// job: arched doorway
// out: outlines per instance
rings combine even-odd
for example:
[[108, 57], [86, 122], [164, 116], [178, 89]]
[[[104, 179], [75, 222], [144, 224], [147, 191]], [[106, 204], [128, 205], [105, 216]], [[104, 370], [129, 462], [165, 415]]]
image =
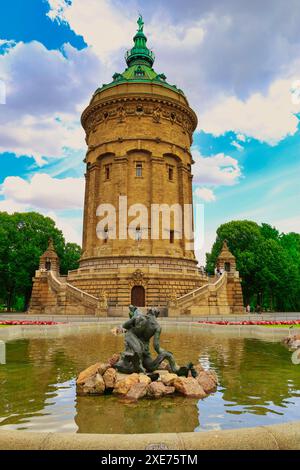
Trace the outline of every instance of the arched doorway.
[[225, 271], [228, 272], [230, 272], [230, 269], [231, 267], [229, 262], [225, 262], [225, 266], [223, 267], [225, 267]]
[[47, 259], [45, 263], [45, 269], [48, 271], [52, 270], [51, 269], [51, 261]]
[[131, 291], [131, 304], [138, 307], [144, 307], [145, 305], [145, 290], [143, 286], [134, 286]]

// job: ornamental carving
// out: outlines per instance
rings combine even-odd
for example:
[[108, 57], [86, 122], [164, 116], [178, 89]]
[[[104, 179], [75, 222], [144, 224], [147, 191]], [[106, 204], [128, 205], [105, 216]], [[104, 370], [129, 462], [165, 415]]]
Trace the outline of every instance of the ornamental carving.
[[125, 122], [126, 116], [127, 114], [125, 108], [122, 106], [120, 106], [117, 111], [118, 121], [120, 123], [121, 123]]
[[100, 290], [98, 297], [99, 301], [99, 307], [102, 308], [107, 308], [108, 304], [107, 299], [108, 295], [106, 291], [104, 290]]
[[132, 273], [132, 277], [129, 283], [131, 287], [134, 286], [144, 286], [144, 288], [147, 284], [147, 282], [144, 277], [145, 276], [143, 272], [139, 269], [136, 270], [136, 271]]
[[139, 103], [136, 107], [136, 109], [135, 114], [140, 118], [144, 113], [144, 107], [140, 104]]
[[153, 110], [153, 122], [160, 123], [161, 117], [161, 108], [162, 107], [158, 106]]
[[172, 124], [174, 124], [176, 120], [176, 114], [173, 112], [171, 112], [170, 115], [170, 120]]
[[82, 124], [88, 134], [93, 131], [98, 124], [116, 119], [119, 122], [124, 122], [128, 116], [148, 117], [152, 118], [153, 122], [160, 123], [164, 119], [182, 126], [184, 132], [192, 133], [196, 126], [197, 120], [193, 112], [184, 106], [173, 102], [154, 98], [141, 99], [140, 97], [133, 97], [128, 99], [121, 98], [108, 101], [101, 103], [92, 104], [86, 109], [82, 116]]

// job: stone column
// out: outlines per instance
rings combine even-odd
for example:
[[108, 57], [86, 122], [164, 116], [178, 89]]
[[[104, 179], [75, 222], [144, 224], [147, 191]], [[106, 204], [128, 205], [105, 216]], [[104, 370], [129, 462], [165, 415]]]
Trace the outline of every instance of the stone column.
[[89, 170], [88, 179], [88, 185], [87, 208], [86, 217], [84, 229], [85, 233], [85, 256], [93, 256], [94, 253], [93, 250], [97, 243], [95, 243], [96, 239], [96, 227], [97, 221], [96, 216], [96, 212], [98, 204], [99, 192], [99, 179], [100, 179], [98, 163], [95, 163], [90, 166]]
[[[162, 204], [164, 201], [164, 188], [163, 179], [164, 161], [162, 157], [152, 155], [151, 160], [151, 199], [151, 204]], [[151, 239], [151, 235], [151, 229], [152, 225], [151, 216], [151, 208], [150, 206], [149, 223], [149, 238], [151, 241], [151, 255], [161, 255], [163, 250], [164, 240], [160, 240], [162, 235], [160, 230], [159, 235], [160, 239], [154, 240]], [[161, 230], [161, 225], [159, 227]]]
[[86, 234], [87, 220], [88, 210], [89, 190], [89, 171], [88, 168], [85, 174], [85, 189], [84, 204], [83, 223], [82, 245], [82, 253], [84, 253], [86, 249]]

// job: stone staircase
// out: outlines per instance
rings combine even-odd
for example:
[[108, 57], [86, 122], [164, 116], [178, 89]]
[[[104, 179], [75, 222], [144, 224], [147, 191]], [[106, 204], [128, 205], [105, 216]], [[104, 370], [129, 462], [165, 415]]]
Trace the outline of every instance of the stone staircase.
[[33, 288], [30, 306], [28, 312], [30, 314], [40, 313], [49, 314], [56, 314], [63, 315], [68, 314], [72, 315], [107, 316], [107, 307], [101, 304], [100, 299], [79, 289], [68, 282], [65, 276], [56, 276], [54, 272], [51, 270], [44, 272], [38, 271], [34, 280]]
[[169, 316], [189, 315], [192, 316], [217, 314], [227, 314], [231, 313], [230, 305], [228, 301], [227, 285], [228, 283], [228, 275], [225, 271], [215, 282], [206, 284], [176, 299], [174, 306], [169, 307]]

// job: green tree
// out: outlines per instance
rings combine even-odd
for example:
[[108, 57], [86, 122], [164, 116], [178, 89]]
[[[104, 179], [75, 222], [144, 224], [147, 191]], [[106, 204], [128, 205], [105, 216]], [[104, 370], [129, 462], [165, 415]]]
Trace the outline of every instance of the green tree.
[[[64, 264], [64, 269], [67, 269], [68, 259], [71, 259], [69, 252], [62, 233], [55, 225], [55, 222], [50, 218], [34, 212], [22, 213], [15, 213], [10, 215], [5, 212], [0, 212], [0, 296], [6, 305], [8, 310], [11, 310], [16, 304], [21, 305], [20, 297], [24, 299], [23, 304], [26, 307], [30, 298], [32, 286], [32, 279], [39, 264], [39, 259], [41, 255], [47, 248], [49, 238], [52, 238], [58, 255]], [[76, 266], [74, 254], [72, 261], [72, 269]], [[72, 251], [75, 253], [75, 246]], [[80, 249], [78, 246], [78, 254]]]
[[217, 231], [217, 236], [211, 252], [207, 254], [207, 270], [212, 273], [224, 240], [227, 239], [229, 248], [236, 258], [237, 268], [241, 275], [244, 299], [245, 303], [249, 303], [253, 305], [262, 304], [265, 309], [288, 311], [295, 311], [300, 309], [300, 235], [295, 233], [281, 234], [276, 228], [264, 223], [260, 225], [251, 221], [245, 220], [241, 221], [234, 221], [221, 225]]
[[78, 268], [80, 256], [81, 254], [81, 250], [80, 246], [75, 243], [66, 243], [65, 247], [64, 248], [64, 252], [62, 258], [61, 257], [60, 268], [61, 274], [67, 274], [69, 270], [73, 270]]

